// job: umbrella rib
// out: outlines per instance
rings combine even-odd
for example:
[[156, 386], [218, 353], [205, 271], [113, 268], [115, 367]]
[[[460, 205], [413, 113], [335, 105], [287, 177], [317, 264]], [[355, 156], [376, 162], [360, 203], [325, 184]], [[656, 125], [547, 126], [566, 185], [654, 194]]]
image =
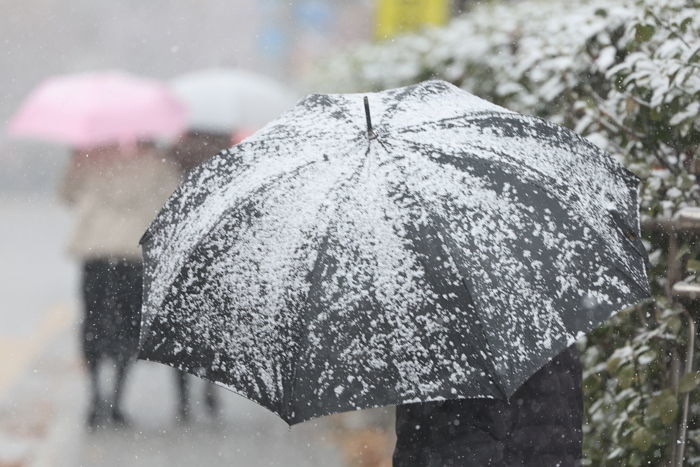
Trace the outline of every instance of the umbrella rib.
[[[321, 247], [318, 251], [316, 258], [308, 276], [311, 287], [315, 282], [311, 279], [321, 270], [323, 253], [327, 250], [328, 246], [329, 233], [337, 221], [338, 216], [331, 214], [329, 222], [322, 235], [319, 235]], [[292, 358], [292, 362], [294, 362], [294, 368], [290, 380], [290, 386], [289, 396], [285, 398], [285, 404], [288, 408], [293, 401], [296, 390], [296, 376], [298, 368], [299, 355], [302, 353], [302, 345], [299, 345]], [[348, 185], [360, 175], [365, 164], [366, 158], [362, 162], [353, 172], [349, 178], [337, 182], [328, 190], [328, 194], [336, 192], [343, 187]], [[309, 297], [312, 295], [310, 286], [303, 303], [302, 309], [307, 310], [309, 303]], [[340, 201], [338, 201], [333, 208], [333, 213], [337, 213], [340, 208]], [[341, 159], [355, 151], [358, 148], [353, 148], [344, 153]], [[305, 327], [302, 322], [298, 330], [300, 337]], [[289, 411], [284, 413], [288, 415]], [[302, 319], [297, 321], [303, 321], [303, 317]]]
[[[621, 261], [619, 256], [616, 254], [610, 254], [615, 251], [609, 247], [605, 239], [596, 229], [592, 228], [588, 222], [584, 222], [583, 225], [590, 227], [598, 242], [605, 247], [605, 251], [613, 257], [613, 267], [622, 273], [627, 279], [627, 281], [632, 283], [632, 287], [637, 288], [644, 296], [648, 296], [648, 291], [638, 284], [638, 283], [626, 268], [621, 267], [627, 263]], [[429, 145], [417, 143], [411, 141], [407, 141], [397, 138], [398, 141], [411, 144], [418, 144], [423, 147], [430, 147]], [[509, 167], [507, 164], [500, 163], [497, 161], [489, 161], [478, 159], [477, 160], [484, 162], [492, 162], [498, 165]], [[539, 184], [537, 184], [538, 187], [543, 188], [543, 191], [552, 195], [552, 194], [549, 190], [545, 189]], [[449, 242], [450, 237], [446, 235], [446, 242]], [[553, 200], [559, 201], [557, 197], [553, 197]], [[627, 242], [631, 241], [626, 238], [622, 239]], [[640, 252], [635, 248], [635, 253], [639, 254]], [[480, 297], [474, 296], [475, 301]], [[425, 206], [422, 202], [420, 206]], [[469, 277], [467, 274], [465, 277]], [[459, 166], [454, 167], [459, 168]]]
[[[295, 177], [305, 169], [319, 162], [320, 161], [309, 161], [290, 172], [286, 172], [272, 177], [267, 181], [254, 190], [239, 199], [237, 204], [228, 207], [219, 214], [217, 221], [212, 224], [207, 231], [202, 233], [201, 237], [191, 246], [188, 253], [184, 255], [182, 263], [187, 263], [194, 252], [214, 229], [218, 227], [230, 212], [237, 210], [251, 200], [267, 190], [272, 186]], [[170, 294], [170, 292], [163, 297], [163, 302], [167, 299]], [[203, 208], [204, 203], [199, 206]], [[179, 190], [183, 188], [181, 186]]]
[[[461, 156], [482, 163], [488, 163], [505, 168], [512, 168], [517, 169], [518, 160], [502, 152], [472, 144], [474, 148], [492, 152], [505, 159], [512, 162], [512, 165], [491, 159], [487, 159], [479, 158], [464, 151], [450, 154], [453, 157]], [[554, 177], [549, 176], [534, 168], [529, 167], [534, 173], [548, 181], [547, 185], [534, 180], [529, 182], [551, 195], [556, 200], [561, 201], [557, 195], [549, 188], [559, 185]], [[590, 224], [587, 218], [583, 217], [580, 221], [584, 224], [601, 240], [603, 245], [608, 245], [607, 241], [603, 238], [595, 227]], [[410, 145], [422, 147], [428, 149], [435, 150], [434, 146], [427, 144], [401, 138], [395, 138], [399, 141]], [[617, 223], [610, 213], [606, 210], [607, 217], [615, 227]], [[622, 259], [615, 251], [608, 248], [616, 258], [617, 262], [621, 262]], [[637, 253], [640, 253], [639, 249], [634, 248]], [[627, 239], [622, 234], [623, 240]], [[446, 151], [442, 151], [446, 154]]]
[[[446, 232], [445, 228], [439, 221], [439, 217], [434, 215], [417, 193], [415, 195], [418, 202], [422, 209], [434, 219], [437, 228], [444, 233]], [[452, 258], [453, 262], [458, 269], [463, 270], [455, 261], [451, 251], [455, 246], [451, 244], [449, 235], [444, 235], [444, 241], [446, 244], [446, 251]], [[407, 141], [400, 138], [395, 139], [401, 143], [406, 143], [410, 145], [417, 145], [424, 148], [432, 148], [431, 146], [423, 143], [416, 143], [412, 141]], [[591, 230], [596, 236], [603, 246], [608, 244], [605, 240], [595, 229], [591, 228]], [[491, 162], [501, 166], [509, 167], [509, 165], [498, 161], [490, 161], [477, 159], [472, 156], [468, 157], [483, 162]], [[636, 287], [646, 294], [647, 292], [643, 290], [629, 274], [625, 274], [629, 282], [635, 283]], [[614, 264], [616, 268], [620, 269], [619, 260], [619, 256], [613, 255], [617, 259]], [[550, 191], [543, 188], [540, 184], [535, 184], [545, 192], [553, 195]], [[471, 295], [475, 301], [479, 301], [479, 297]], [[560, 201], [556, 196], [552, 196], [552, 200]], [[470, 277], [462, 271], [462, 275], [466, 278]], [[500, 384], [498, 386], [502, 393], [504, 392]], [[487, 342], [489, 337], [484, 336]], [[591, 226], [586, 221], [585, 225]], [[611, 251], [610, 248], [606, 248], [607, 251]], [[480, 327], [483, 334], [483, 327]], [[459, 154], [464, 156], [464, 153]], [[468, 286], [467, 288], [471, 294]]]
[[[455, 259], [452, 251], [454, 247], [449, 239], [449, 235], [446, 236], [444, 226], [438, 220], [438, 219], [430, 209], [426, 208], [424, 203], [421, 197], [417, 195], [416, 197], [422, 209], [436, 221], [436, 230], [440, 231], [443, 235], [443, 239], [445, 252], [449, 255], [452, 262], [460, 273], [462, 283], [465, 288], [467, 293], [472, 299], [475, 310], [480, 307], [476, 304], [479, 300], [477, 296], [473, 293], [473, 289], [468, 286], [469, 282], [469, 276]], [[489, 363], [486, 359], [482, 357], [482, 363], [485, 368], [490, 368], [492, 371], [487, 373], [498, 390], [505, 399], [509, 399], [503, 387], [502, 376], [494, 366]], [[475, 320], [483, 341], [490, 353], [491, 343], [484, 329], [480, 318]]]
[[416, 85], [410, 86], [404, 89], [394, 97], [394, 103], [385, 109], [384, 113], [381, 115], [381, 119], [380, 123], [383, 123], [387, 121], [398, 111], [403, 98], [409, 97], [411, 95], [417, 90], [421, 89], [421, 85], [417, 84]]
[[[238, 210], [247, 204], [254, 201], [258, 201], [261, 194], [278, 184], [295, 177], [308, 168], [320, 162], [320, 160], [312, 160], [296, 168], [291, 172], [286, 172], [273, 177], [268, 181], [263, 183], [255, 190], [244, 195], [236, 205], [224, 209], [219, 216], [219, 220], [210, 227], [207, 232], [202, 235], [196, 243], [192, 245], [188, 253], [184, 257], [183, 263], [186, 263], [195, 253], [197, 249], [207, 238], [211, 233], [221, 225], [223, 219], [227, 218], [227, 213]], [[163, 298], [163, 302], [167, 301], [172, 292], [168, 292]], [[358, 148], [354, 148], [343, 153], [348, 154]], [[282, 406], [279, 410], [283, 411], [288, 408]], [[296, 365], [294, 372], [296, 375]], [[280, 401], [283, 405], [284, 400]]]
[[[176, 271], [182, 271], [182, 264], [189, 263], [197, 250], [213, 231], [220, 227], [227, 217], [227, 213], [233, 212], [238, 210], [254, 200], [263, 193], [271, 188], [271, 187], [297, 176], [300, 173], [319, 162], [317, 161], [310, 161], [305, 164], [298, 167], [293, 171], [280, 174], [263, 184], [243, 198], [236, 204], [225, 209], [220, 215], [217, 221], [211, 225], [209, 229], [192, 245], [187, 253], [183, 255], [183, 261]], [[166, 302], [172, 294], [172, 285], [176, 280], [180, 272], [177, 272], [168, 291], [164, 296], [159, 306]]]
[[[415, 191], [409, 196], [413, 196], [424, 213], [434, 220], [434, 227], [436, 231], [442, 233], [444, 250], [450, 258], [460, 276], [461, 281], [467, 293], [472, 298], [472, 303], [477, 309], [477, 298], [472, 292], [471, 288], [467, 286], [469, 275], [465, 273], [456, 260], [452, 252], [454, 245], [450, 244], [449, 239], [449, 235], [446, 235], [446, 230], [433, 211], [429, 209], [421, 196]], [[503, 397], [507, 400], [508, 396], [502, 386], [501, 376], [493, 365], [490, 365], [488, 361], [479, 354], [482, 362], [483, 369], [491, 368], [491, 371], [486, 372], [493, 384]], [[476, 319], [476, 323], [480, 331], [480, 333], [486, 347], [490, 348], [490, 342], [479, 319]], [[399, 165], [398, 169], [404, 176], [404, 180], [408, 180], [405, 173]], [[386, 147], [382, 145], [386, 152]]]
[[[431, 210], [426, 207], [424, 200], [416, 193], [415, 197], [424, 212], [430, 216], [435, 222], [435, 229], [443, 234], [444, 249], [462, 277], [461, 278], [462, 283], [466, 290], [467, 294], [471, 297], [475, 308], [480, 308], [477, 306], [478, 298], [472, 292], [472, 288], [467, 286], [469, 274], [467, 274], [456, 260], [452, 252], [454, 248], [449, 239], [449, 235], [446, 235], [445, 229], [439, 219]], [[493, 365], [490, 365], [488, 361], [482, 357], [482, 363], [485, 368], [490, 368], [492, 371], [487, 373], [498, 390], [505, 399], [508, 398], [502, 386], [501, 376]], [[491, 345], [490, 341], [487, 336], [483, 327], [480, 319], [475, 319], [476, 323], [480, 331], [482, 339], [488, 350]]]
[[438, 87], [443, 91], [454, 87], [447, 84], [441, 81], [435, 80], [431, 81], [428, 81], [408, 86], [402, 89], [394, 95], [392, 97], [393, 103], [385, 109], [380, 123], [385, 123], [400, 110], [404, 99], [413, 95], [416, 91], [425, 90], [431, 88], [434, 90]]
[[[565, 127], [558, 126], [538, 117], [522, 115], [504, 110], [503, 112], [491, 111], [479, 111], [466, 113], [458, 116], [450, 117], [430, 122], [404, 126], [397, 131], [398, 134], [411, 133], [415, 133], [417, 129], [425, 130], [427, 128], [453, 129], [459, 125], [442, 126], [453, 121], [462, 121], [466, 124], [482, 121], [487, 118], [498, 118], [513, 121], [521, 124], [525, 122], [532, 125], [540, 125], [552, 130], [565, 130], [577, 141], [587, 147], [600, 152], [606, 165], [606, 168], [621, 174], [625, 178], [632, 178], [640, 181], [638, 176], [622, 165], [616, 162], [613, 157], [573, 131]], [[549, 142], [554, 140], [544, 135], [540, 138]]]
[[[323, 115], [313, 115], [319, 121], [323, 118], [328, 118], [327, 111], [332, 108], [337, 109], [330, 113], [330, 117], [337, 121], [341, 121], [359, 131], [365, 131], [356, 122], [352, 117], [355, 113], [350, 111], [349, 105], [354, 102], [354, 99], [349, 99], [346, 95], [338, 94], [331, 95], [319, 94], [310, 94], [297, 105], [303, 106], [308, 110], [321, 108]], [[321, 124], [304, 128], [304, 132], [309, 135], [309, 128], [322, 128]]]
[[[500, 376], [495, 368], [491, 365], [489, 365], [487, 360], [480, 353], [478, 353], [481, 358], [482, 364], [482, 368], [492, 381], [493, 385], [497, 388], [504, 400], [509, 400], [509, 397], [502, 387], [502, 383], [498, 377]], [[472, 298], [472, 303], [476, 309], [476, 299], [473, 290], [466, 275], [463, 274], [462, 280], [462, 284], [466, 290], [468, 295]], [[477, 316], [476, 323], [479, 329], [482, 339], [487, 347], [490, 343], [480, 319]], [[492, 368], [493, 374], [487, 371], [488, 368]], [[454, 263], [451, 253], [446, 249], [452, 260]]]
[[[497, 117], [509, 117], [515, 115], [514, 113], [505, 111], [501, 112], [489, 111], [476, 111], [462, 114], [457, 116], [449, 117], [427, 122], [403, 126], [396, 132], [400, 134], [407, 133], [415, 133], [415, 130], [424, 130], [428, 128], [442, 128], [442, 125], [453, 121], [457, 121], [461, 120], [465, 122], [470, 122], [480, 120], [480, 118], [473, 118], [476, 117], [490, 116]], [[448, 126], [442, 129], [449, 129], [452, 127]]]
[[[288, 134], [281, 136], [266, 135], [264, 138], [258, 139], [251, 138], [253, 139], [247, 139], [233, 147], [244, 149], [247, 146], [263, 146], [272, 142], [282, 142], [286, 144], [294, 143], [294, 140], [290, 138], [289, 134], [297, 134], [301, 129], [288, 125], [278, 125], [269, 129], [269, 130], [284, 131]], [[322, 132], [318, 135], [313, 135], [314, 138], [320, 138], [324, 136], [337, 140], [338, 135], [327, 132]], [[310, 133], [308, 129], [304, 128], [303, 133], [308, 134]], [[263, 147], [262, 149], [267, 149]]]
[[[468, 144], [473, 148], [487, 152], [491, 152], [511, 162], [513, 164], [508, 164], [491, 159], [484, 159], [470, 154], [463, 150], [450, 153], [452, 157], [460, 156], [479, 161], [483, 163], [488, 162], [501, 167], [516, 168], [523, 163], [505, 153], [493, 149], [480, 146], [471, 142], [468, 142], [464, 144]], [[398, 137], [395, 139], [411, 146], [418, 146], [435, 152], [436, 147], [430, 144], [418, 142]], [[534, 173], [549, 181], [552, 185], [556, 184], [555, 179], [542, 172], [535, 168], [528, 166]], [[546, 187], [536, 181], [531, 182], [546, 191]], [[439, 148], [441, 152], [447, 154], [446, 150]]]

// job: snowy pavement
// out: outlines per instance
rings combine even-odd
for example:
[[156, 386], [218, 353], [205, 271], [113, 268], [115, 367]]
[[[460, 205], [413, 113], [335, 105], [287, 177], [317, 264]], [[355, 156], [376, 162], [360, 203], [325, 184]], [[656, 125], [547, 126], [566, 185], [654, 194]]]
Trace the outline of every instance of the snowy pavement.
[[124, 409], [133, 425], [122, 430], [105, 429], [89, 434], [84, 427], [87, 385], [78, 350], [77, 325], [76, 268], [62, 252], [70, 222], [68, 213], [48, 202], [0, 199], [0, 252], [2, 259], [0, 270], [0, 421], [0, 467], [89, 466], [190, 466], [194, 465], [261, 466], [340, 466], [347, 457], [344, 440], [351, 440], [338, 417], [330, 417], [289, 428], [273, 414], [246, 399], [221, 389], [222, 416], [218, 422], [208, 420], [199, 404], [202, 393], [199, 381], [193, 381], [191, 391], [195, 417], [187, 427], [175, 423], [175, 387], [172, 370], [164, 366], [143, 362], [137, 363], [127, 385]]
[[174, 417], [175, 393], [172, 370], [161, 365], [138, 362], [131, 375], [125, 401], [125, 409], [132, 423], [130, 427], [121, 429], [103, 428], [91, 434], [83, 428], [87, 387], [84, 372], [78, 357], [75, 326], [71, 325], [49, 342], [44, 350], [0, 401], [0, 465], [44, 466], [190, 466], [194, 465], [265, 466], [328, 466], [341, 465], [335, 445], [330, 437], [326, 421], [300, 425], [290, 429], [274, 415], [241, 397], [221, 389], [222, 414], [218, 421], [209, 420], [197, 404], [202, 389], [200, 384], [193, 384], [194, 419], [188, 426], [177, 425]]

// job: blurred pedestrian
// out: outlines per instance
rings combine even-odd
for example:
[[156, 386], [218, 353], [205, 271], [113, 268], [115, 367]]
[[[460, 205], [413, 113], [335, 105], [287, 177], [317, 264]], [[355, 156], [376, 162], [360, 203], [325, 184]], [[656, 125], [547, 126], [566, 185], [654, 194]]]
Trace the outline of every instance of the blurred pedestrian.
[[397, 406], [396, 415], [396, 431], [397, 439], [394, 454], [394, 467], [521, 466], [539, 467], [544, 466], [570, 467], [580, 465], [582, 454], [582, 425], [583, 419], [582, 370], [576, 349], [571, 347], [560, 354], [531, 377], [508, 401], [500, 399], [465, 399]]
[[[197, 166], [231, 145], [231, 135], [226, 133], [201, 130], [191, 130], [181, 137], [177, 144], [173, 145], [169, 152], [169, 158], [177, 164], [182, 176]], [[178, 417], [180, 422], [186, 423], [190, 420], [191, 410], [189, 395], [189, 376], [184, 371], [176, 371], [176, 383], [178, 391]], [[214, 384], [210, 382], [204, 382], [204, 401], [208, 414], [212, 417], [217, 417], [219, 412], [219, 402]]]
[[226, 133], [201, 130], [190, 130], [179, 139], [178, 143], [172, 146], [169, 153], [170, 159], [177, 163], [183, 175], [187, 172], [223, 150], [229, 148], [232, 144], [232, 134]]
[[[91, 390], [87, 421], [88, 428], [96, 428], [105, 415], [113, 424], [122, 425], [128, 423], [120, 406], [128, 369], [137, 352], [142, 289], [142, 262], [139, 239], [164, 202], [179, 183], [178, 169], [151, 143], [139, 143], [127, 149], [115, 145], [75, 151], [60, 189], [61, 198], [74, 207], [77, 215], [76, 225], [69, 249], [72, 255], [82, 262], [82, 293], [84, 314], [82, 325], [82, 350], [89, 373]], [[115, 371], [112, 393], [105, 397], [101, 394], [99, 373], [101, 361], [111, 358]]]

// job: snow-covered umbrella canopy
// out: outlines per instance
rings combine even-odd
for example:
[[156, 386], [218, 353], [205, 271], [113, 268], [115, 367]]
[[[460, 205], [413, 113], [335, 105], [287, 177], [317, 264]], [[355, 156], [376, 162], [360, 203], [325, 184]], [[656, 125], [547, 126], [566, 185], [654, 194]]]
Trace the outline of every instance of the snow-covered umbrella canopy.
[[269, 77], [248, 71], [236, 69], [207, 69], [186, 74], [174, 79], [171, 84], [174, 91], [187, 106], [189, 113], [189, 125], [190, 129], [217, 133], [229, 134], [236, 130], [258, 129], [295, 103], [295, 95], [283, 85]]
[[270, 408], [291, 424], [329, 413], [383, 405], [457, 398], [508, 398], [533, 373], [582, 334], [594, 328], [616, 312], [649, 297], [638, 220], [637, 188], [639, 180], [598, 148], [564, 128], [496, 106], [439, 80], [367, 95], [374, 127], [368, 132], [362, 95], [311, 95], [243, 143], [218, 155], [194, 171], [161, 211], [143, 238], [146, 274], [140, 357], [165, 363], [211, 379]]

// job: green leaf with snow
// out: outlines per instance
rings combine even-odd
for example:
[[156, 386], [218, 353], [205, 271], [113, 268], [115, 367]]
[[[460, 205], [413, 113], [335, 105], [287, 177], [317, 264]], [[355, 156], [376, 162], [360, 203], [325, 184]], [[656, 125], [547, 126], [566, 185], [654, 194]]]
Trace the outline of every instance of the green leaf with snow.
[[655, 26], [647, 24], [637, 24], [635, 28], [635, 40], [641, 42], [645, 42], [650, 40], [653, 36], [656, 30]]
[[674, 394], [669, 390], [665, 390], [651, 399], [648, 406], [648, 413], [650, 416], [658, 418], [664, 425], [668, 425], [675, 421], [678, 409], [678, 403]]
[[692, 391], [697, 388], [700, 383], [700, 372], [692, 372], [684, 375], [680, 378], [679, 383], [679, 392], [684, 393]]
[[645, 451], [651, 448], [652, 444], [652, 435], [649, 430], [644, 427], [639, 427], [633, 434], [631, 439], [632, 443], [637, 449], [641, 451]]

